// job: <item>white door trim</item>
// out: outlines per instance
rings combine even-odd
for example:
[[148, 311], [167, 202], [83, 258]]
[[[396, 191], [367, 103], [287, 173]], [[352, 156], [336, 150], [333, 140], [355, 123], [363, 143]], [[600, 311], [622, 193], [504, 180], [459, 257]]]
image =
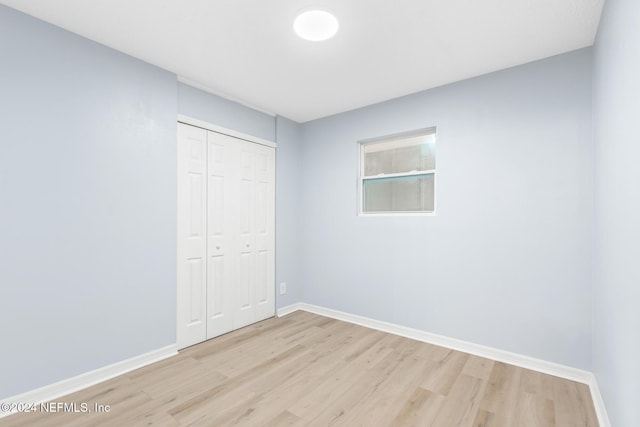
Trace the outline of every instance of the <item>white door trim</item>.
[[198, 127], [215, 132], [241, 139], [246, 141], [263, 145], [274, 148], [278, 147], [277, 146], [276, 142], [240, 132], [217, 125], [198, 119], [180, 114], [178, 114], [178, 122]]

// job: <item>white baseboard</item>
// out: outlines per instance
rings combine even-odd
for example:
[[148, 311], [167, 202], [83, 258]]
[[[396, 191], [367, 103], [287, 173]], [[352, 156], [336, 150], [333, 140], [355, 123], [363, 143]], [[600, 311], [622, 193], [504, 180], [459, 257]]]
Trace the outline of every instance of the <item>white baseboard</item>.
[[[30, 391], [4, 399], [0, 403], [31, 403], [36, 404], [50, 401], [86, 388], [134, 370], [177, 354], [177, 350], [175, 345], [171, 345], [119, 362], [64, 380]], [[0, 418], [10, 415], [15, 412], [8, 412], [0, 411]]]
[[347, 322], [389, 333], [471, 354], [551, 375], [588, 385], [590, 388], [600, 427], [610, 427], [604, 404], [598, 388], [596, 378], [591, 372], [535, 358], [469, 342], [369, 318], [305, 303], [297, 303], [278, 309], [277, 315], [281, 317], [299, 310], [305, 311]]
[[381, 321], [309, 304], [299, 303], [298, 309], [344, 321], [405, 337], [479, 356], [533, 370], [586, 384], [591, 381], [592, 376], [590, 372], [506, 351], [420, 330]]
[[302, 306], [304, 305], [301, 303], [296, 303], [291, 305], [280, 308], [277, 309], [277, 317], [282, 317], [292, 313], [299, 310], [303, 310]]
[[592, 378], [589, 384], [590, 389], [596, 413], [599, 423], [600, 427], [611, 427], [610, 421], [608, 417], [606, 409], [595, 375], [592, 375]]

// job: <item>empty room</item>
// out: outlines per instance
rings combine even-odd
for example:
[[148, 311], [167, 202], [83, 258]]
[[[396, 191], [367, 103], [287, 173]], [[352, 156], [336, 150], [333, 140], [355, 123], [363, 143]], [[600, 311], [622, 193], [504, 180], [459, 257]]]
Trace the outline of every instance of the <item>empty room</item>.
[[640, 2], [636, 0], [350, 0], [197, 0], [1, 0], [0, 13], [0, 426], [217, 426], [640, 427], [640, 166]]

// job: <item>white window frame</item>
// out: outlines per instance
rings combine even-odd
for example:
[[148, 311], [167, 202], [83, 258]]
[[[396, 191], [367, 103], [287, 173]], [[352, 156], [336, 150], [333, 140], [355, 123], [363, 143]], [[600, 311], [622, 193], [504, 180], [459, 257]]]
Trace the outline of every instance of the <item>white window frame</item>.
[[[361, 217], [377, 217], [400, 216], [436, 216], [437, 208], [437, 179], [436, 175], [437, 163], [437, 137], [436, 126], [374, 138], [358, 141], [359, 158], [358, 163], [359, 163], [357, 184], [357, 215]], [[433, 174], [434, 178], [434, 207], [433, 211], [404, 211], [382, 212], [364, 212], [363, 207], [363, 195], [364, 181], [368, 179], [373, 179], [374, 177], [368, 177], [364, 176], [364, 162], [365, 146], [373, 144], [388, 142], [395, 140], [428, 135], [433, 135], [436, 140], [436, 169], [415, 172], [397, 173], [392, 174], [376, 175], [375, 179], [397, 177], [428, 175]]]

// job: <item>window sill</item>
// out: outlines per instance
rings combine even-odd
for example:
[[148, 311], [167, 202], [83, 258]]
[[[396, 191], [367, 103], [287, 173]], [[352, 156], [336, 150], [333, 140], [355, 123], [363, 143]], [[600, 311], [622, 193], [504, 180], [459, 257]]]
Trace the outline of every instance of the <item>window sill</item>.
[[437, 212], [391, 212], [389, 213], [358, 213], [357, 217], [419, 217], [421, 216], [426, 217], [430, 217], [437, 216]]

